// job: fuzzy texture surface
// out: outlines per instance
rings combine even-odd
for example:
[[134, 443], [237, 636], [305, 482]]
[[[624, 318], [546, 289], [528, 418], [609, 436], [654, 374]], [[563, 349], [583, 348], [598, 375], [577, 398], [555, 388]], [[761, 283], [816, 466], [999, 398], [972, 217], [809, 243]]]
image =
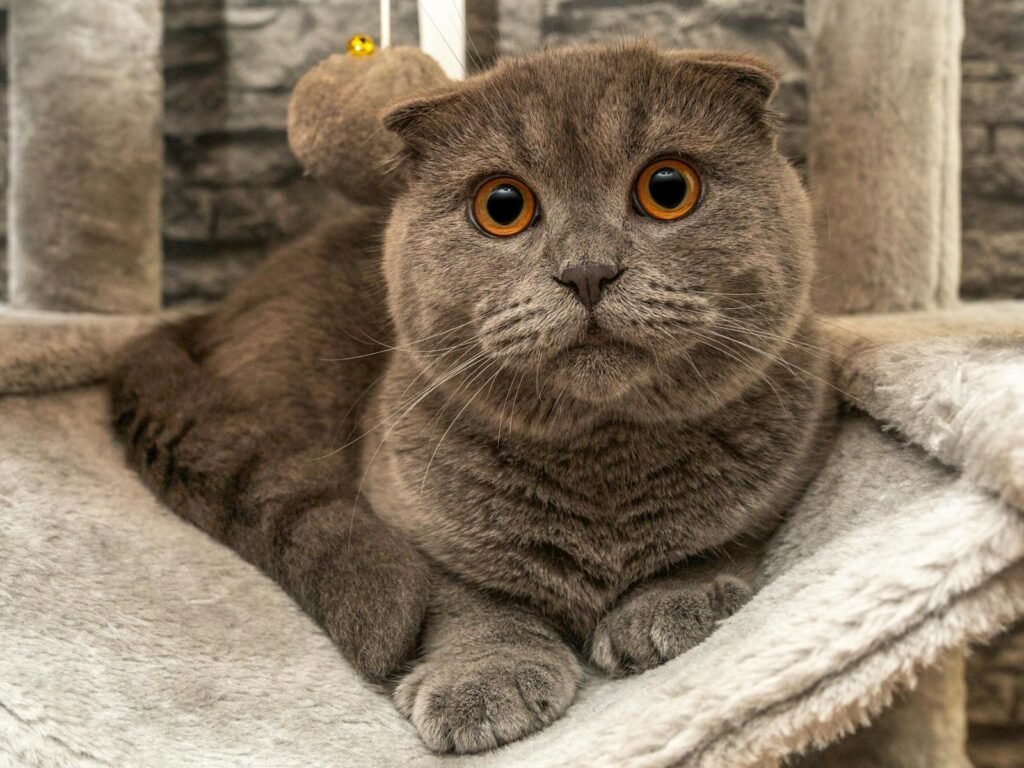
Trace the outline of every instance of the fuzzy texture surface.
[[82, 314], [73, 316], [62, 313], [11, 309], [0, 306], [0, 348], [3, 352], [3, 362], [0, 366], [0, 392], [7, 394], [23, 392], [30, 393], [97, 382], [103, 379], [118, 350], [130, 339], [168, 319], [170, 313], [147, 315], [116, 315]]
[[819, 268], [823, 279], [815, 284], [815, 306], [824, 313], [919, 310], [952, 305], [958, 296], [960, 263], [960, 156], [959, 135], [960, 45], [963, 32], [962, 3], [916, 0], [894, 3], [848, 3], [841, 0], [813, 0], [807, 4], [807, 24], [810, 38], [809, 177], [819, 224]]
[[332, 55], [305, 74], [294, 90], [288, 111], [288, 138], [291, 149], [309, 173], [326, 185], [342, 191], [351, 199], [368, 204], [382, 204], [397, 193], [401, 185], [400, 173], [386, 173], [388, 163], [402, 145], [397, 137], [383, 130], [379, 114], [407, 99], [443, 88], [450, 83], [436, 62], [417, 48], [396, 47], [381, 50], [370, 56]]
[[965, 475], [1018, 508], [1024, 509], [1024, 346], [1024, 307], [1018, 302], [993, 302], [909, 315], [899, 314], [847, 317], [828, 327], [829, 342], [840, 364], [837, 384], [848, 398], [883, 423], [894, 426], [910, 439], [950, 466], [961, 468]]
[[11, 5], [10, 107], [11, 147], [9, 206], [11, 303], [17, 306], [67, 311], [141, 312], [160, 308], [163, 77], [161, 66], [163, 3], [158, 0], [54, 0], [50, 2], [18, 2]]
[[[269, 579], [161, 507], [127, 467], [109, 431], [104, 391], [81, 389], [56, 394], [0, 398], [0, 650], [0, 765], [273, 765], [432, 766], [452, 762], [430, 754], [382, 690], [363, 682], [340, 658], [333, 643]], [[617, 682], [590, 673], [568, 715], [529, 739], [458, 762], [473, 766], [770, 766], [791, 752], [835, 739], [880, 710], [918, 671], [968, 640], [985, 640], [1024, 611], [1024, 522], [1019, 511], [862, 415], [849, 415], [825, 467], [773, 543], [759, 575], [759, 592], [700, 646], [645, 674]], [[858, 397], [863, 407], [889, 407], [904, 434], [927, 433], [935, 412], [913, 406], [923, 389], [886, 388], [884, 379], [864, 365]], [[1017, 399], [987, 416], [989, 368], [984, 378], [966, 376], [959, 383], [958, 407], [1009, 431], [1020, 414], [1021, 380], [1007, 380]], [[921, 383], [952, 381], [959, 361], [941, 353], [948, 340], [903, 342], [900, 358]], [[977, 364], [1005, 368], [1004, 342], [978, 341], [963, 345]], [[968, 440], [964, 450], [942, 456], [969, 468], [976, 445]], [[892, 341], [880, 344], [857, 326], [865, 350], [881, 356]], [[838, 355], [848, 372], [864, 357]], [[82, 366], [82, 382], [92, 378], [95, 364]]]

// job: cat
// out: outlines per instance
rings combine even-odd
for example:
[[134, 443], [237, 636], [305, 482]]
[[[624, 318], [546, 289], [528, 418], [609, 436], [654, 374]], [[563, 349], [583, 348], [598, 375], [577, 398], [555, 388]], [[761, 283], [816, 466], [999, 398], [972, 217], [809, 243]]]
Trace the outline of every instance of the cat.
[[352, 664], [372, 681], [397, 681], [393, 697], [431, 749], [472, 753], [520, 738], [560, 717], [572, 700], [586, 660], [611, 676], [641, 672], [691, 649], [751, 596], [749, 559], [808, 481], [823, 451], [832, 406], [808, 297], [813, 266], [809, 205], [798, 176], [776, 147], [776, 120], [768, 105], [778, 77], [768, 64], [740, 54], [659, 51], [646, 44], [572, 47], [509, 60], [446, 90], [395, 107], [383, 120], [402, 139], [402, 191], [387, 209], [349, 206], [305, 238], [272, 256], [212, 313], [161, 328], [129, 346], [111, 378], [113, 419], [132, 463], [172, 509], [270, 574], [326, 629]]

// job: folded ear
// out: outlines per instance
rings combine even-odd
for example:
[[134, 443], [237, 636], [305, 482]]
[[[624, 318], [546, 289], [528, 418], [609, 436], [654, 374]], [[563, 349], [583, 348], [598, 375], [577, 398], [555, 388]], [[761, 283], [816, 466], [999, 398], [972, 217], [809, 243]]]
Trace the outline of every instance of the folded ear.
[[755, 119], [756, 123], [773, 132], [776, 127], [776, 116], [767, 106], [776, 91], [780, 80], [780, 72], [774, 64], [753, 55], [729, 52], [703, 51], [681, 51], [668, 54], [669, 58], [680, 66], [694, 70], [704, 77], [716, 81], [727, 95], [733, 100], [737, 107]]
[[399, 174], [386, 174], [387, 163], [402, 147], [400, 138], [383, 130], [380, 114], [398, 103], [448, 86], [451, 82], [432, 58], [415, 48], [394, 47], [380, 50], [368, 56], [333, 55], [306, 73], [295, 88], [289, 105], [288, 136], [290, 147], [308, 173], [357, 201], [372, 204], [385, 204], [400, 189], [402, 182]]
[[465, 123], [468, 105], [479, 86], [475, 80], [459, 83], [452, 83], [428, 96], [412, 99], [399, 104], [385, 113], [382, 118], [384, 127], [402, 139], [403, 147], [401, 154], [406, 159], [414, 159], [428, 147], [441, 143], [445, 138], [461, 130]]
[[776, 91], [780, 78], [780, 72], [776, 66], [768, 61], [752, 55], [740, 53], [707, 51], [703, 52], [697, 51], [689, 54], [691, 60], [704, 66], [705, 70], [729, 80], [738, 88], [748, 93], [750, 97], [763, 104], [767, 103]]

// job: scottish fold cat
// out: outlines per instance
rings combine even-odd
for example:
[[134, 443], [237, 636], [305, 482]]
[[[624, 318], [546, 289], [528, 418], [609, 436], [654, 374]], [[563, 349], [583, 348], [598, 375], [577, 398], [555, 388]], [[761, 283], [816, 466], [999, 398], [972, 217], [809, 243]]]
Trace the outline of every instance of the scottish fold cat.
[[335, 639], [350, 662], [371, 680], [394, 682], [395, 701], [434, 751], [473, 752], [520, 738], [559, 717], [571, 703], [585, 662], [613, 676], [640, 672], [696, 646], [751, 595], [748, 562], [814, 471], [830, 409], [808, 296], [813, 267], [809, 205], [797, 175], [775, 146], [776, 123], [767, 105], [777, 82], [771, 67], [750, 57], [624, 45], [568, 48], [507, 61], [450, 89], [396, 107], [383, 120], [403, 140], [400, 193], [387, 209], [350, 207], [268, 261], [210, 314], [157, 330], [127, 350], [113, 379], [113, 414], [131, 461], [175, 511], [273, 576]]

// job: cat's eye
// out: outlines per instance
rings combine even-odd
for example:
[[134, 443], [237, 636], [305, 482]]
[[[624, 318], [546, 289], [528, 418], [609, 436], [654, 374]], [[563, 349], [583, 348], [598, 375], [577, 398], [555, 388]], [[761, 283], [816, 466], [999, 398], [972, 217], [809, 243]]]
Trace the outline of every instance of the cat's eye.
[[485, 233], [498, 237], [506, 237], [518, 234], [527, 228], [534, 220], [536, 212], [536, 200], [532, 191], [522, 182], [512, 177], [502, 176], [487, 180], [479, 188], [474, 196], [472, 209], [475, 222]]
[[661, 221], [672, 221], [684, 217], [696, 207], [701, 195], [701, 184], [698, 174], [690, 165], [678, 159], [666, 158], [652, 162], [644, 168], [636, 180], [634, 187], [634, 203], [640, 213]]

